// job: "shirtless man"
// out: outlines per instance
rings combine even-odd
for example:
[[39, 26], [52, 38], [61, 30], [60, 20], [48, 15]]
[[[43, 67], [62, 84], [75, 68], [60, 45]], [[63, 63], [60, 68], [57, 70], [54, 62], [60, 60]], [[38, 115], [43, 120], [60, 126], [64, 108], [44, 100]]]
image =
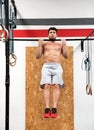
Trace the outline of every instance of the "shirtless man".
[[[41, 39], [39, 39], [39, 46], [37, 47], [36, 56], [37, 59], [41, 58], [42, 54], [44, 57], [44, 62], [41, 73], [42, 73], [42, 75], [40, 85], [41, 88], [44, 89], [44, 93], [45, 107], [45, 111], [43, 116], [46, 118], [50, 117], [55, 118], [57, 117], [57, 105], [60, 95], [60, 88], [62, 88], [64, 87], [64, 83], [62, 79], [63, 68], [61, 67], [60, 60], [60, 56], [63, 55], [65, 59], [66, 58], [70, 57], [69, 56], [69, 54], [68, 47], [66, 46], [66, 42], [63, 38], [61, 41], [56, 41], [57, 33], [57, 29], [54, 27], [50, 27], [48, 30], [48, 35], [49, 41], [44, 41]], [[53, 105], [51, 110], [50, 108], [50, 91], [51, 85], [53, 88]]]

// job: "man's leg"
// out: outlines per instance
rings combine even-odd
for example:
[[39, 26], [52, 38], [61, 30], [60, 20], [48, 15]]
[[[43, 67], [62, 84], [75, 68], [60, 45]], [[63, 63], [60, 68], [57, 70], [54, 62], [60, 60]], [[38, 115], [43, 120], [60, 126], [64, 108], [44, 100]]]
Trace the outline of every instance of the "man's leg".
[[46, 118], [50, 117], [50, 112], [51, 114], [50, 109], [50, 104], [49, 106], [50, 102], [50, 85], [49, 84], [45, 84], [44, 89], [44, 96], [45, 106], [45, 110], [44, 117]]
[[56, 108], [57, 106], [60, 95], [60, 88], [58, 84], [55, 84], [53, 87], [53, 107]]
[[44, 99], [46, 108], [47, 108], [51, 107], [49, 106], [50, 100], [50, 85], [49, 84], [45, 84], [44, 89]]
[[53, 87], [53, 105], [52, 110], [51, 117], [56, 118], [57, 116], [57, 106], [60, 95], [60, 88], [58, 84], [55, 84]]

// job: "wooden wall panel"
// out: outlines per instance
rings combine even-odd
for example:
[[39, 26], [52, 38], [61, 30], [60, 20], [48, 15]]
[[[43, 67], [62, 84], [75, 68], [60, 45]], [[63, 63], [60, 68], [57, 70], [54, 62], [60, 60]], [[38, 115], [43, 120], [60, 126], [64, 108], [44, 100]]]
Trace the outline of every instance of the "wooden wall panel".
[[[61, 58], [61, 63], [63, 67], [64, 71], [63, 74], [63, 78], [65, 85], [65, 86], [61, 91], [60, 99], [58, 105], [58, 116], [56, 119], [50, 118], [47, 119], [43, 118], [43, 113], [45, 108], [44, 104], [43, 91], [39, 86], [40, 82], [41, 74], [40, 72], [42, 67], [43, 62], [43, 58], [42, 58], [39, 60], [35, 59], [35, 55], [36, 47], [27, 47], [26, 50], [26, 130], [74, 130], [74, 111], [73, 86], [73, 48], [71, 47], [69, 47], [70, 52], [70, 56], [67, 60], [62, 57]], [[51, 92], [52, 94], [52, 89]]]

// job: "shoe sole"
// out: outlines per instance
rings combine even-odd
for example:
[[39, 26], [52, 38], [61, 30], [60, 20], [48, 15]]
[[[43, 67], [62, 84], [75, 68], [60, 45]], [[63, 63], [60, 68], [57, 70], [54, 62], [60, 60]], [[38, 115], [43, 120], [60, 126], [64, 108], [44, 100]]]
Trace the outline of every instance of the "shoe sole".
[[50, 117], [53, 118], [57, 118], [57, 114], [51, 114]]
[[43, 115], [44, 118], [57, 118], [57, 114], [52, 114], [50, 113], [46, 115]]
[[51, 113], [46, 114], [48, 115], [44, 114], [43, 117], [46, 118], [50, 118], [51, 114]]

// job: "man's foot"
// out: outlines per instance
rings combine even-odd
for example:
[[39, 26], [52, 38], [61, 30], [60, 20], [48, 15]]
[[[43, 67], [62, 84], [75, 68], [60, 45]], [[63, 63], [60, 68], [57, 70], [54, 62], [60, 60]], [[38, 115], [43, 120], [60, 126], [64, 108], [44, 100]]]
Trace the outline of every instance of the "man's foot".
[[57, 109], [56, 108], [52, 108], [51, 114], [50, 117], [55, 118], [57, 117]]
[[43, 114], [44, 118], [49, 118], [51, 114], [50, 108], [46, 108], [45, 111], [44, 116]]

